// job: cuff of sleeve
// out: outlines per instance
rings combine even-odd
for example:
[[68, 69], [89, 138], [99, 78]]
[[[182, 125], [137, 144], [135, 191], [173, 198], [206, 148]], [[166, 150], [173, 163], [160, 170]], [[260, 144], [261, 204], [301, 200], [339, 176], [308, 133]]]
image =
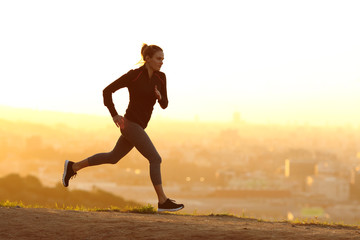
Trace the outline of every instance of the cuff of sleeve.
[[167, 107], [168, 103], [164, 98], [163, 100], [159, 101], [158, 101], [161, 107], [164, 109]]

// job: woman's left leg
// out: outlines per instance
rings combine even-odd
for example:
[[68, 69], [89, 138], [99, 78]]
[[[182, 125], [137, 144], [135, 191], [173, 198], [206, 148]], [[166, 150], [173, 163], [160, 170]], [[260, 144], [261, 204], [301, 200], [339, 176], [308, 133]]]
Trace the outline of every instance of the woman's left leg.
[[92, 156], [81, 161], [77, 162], [68, 161], [68, 160], [65, 161], [63, 177], [62, 178], [64, 187], [68, 187], [69, 181], [73, 176], [77, 174], [78, 171], [86, 167], [98, 165], [103, 164], [114, 164], [118, 162], [122, 158], [133, 148], [133, 145], [126, 140], [124, 136], [120, 136], [114, 148], [111, 152], [103, 153], [99, 153]]
[[76, 172], [86, 167], [104, 164], [115, 164], [121, 159], [129, 152], [130, 152], [133, 147], [133, 145], [126, 140], [124, 136], [120, 136], [115, 146], [111, 152], [103, 153], [98, 153], [81, 161], [77, 162], [74, 163], [72, 167], [75, 172]]

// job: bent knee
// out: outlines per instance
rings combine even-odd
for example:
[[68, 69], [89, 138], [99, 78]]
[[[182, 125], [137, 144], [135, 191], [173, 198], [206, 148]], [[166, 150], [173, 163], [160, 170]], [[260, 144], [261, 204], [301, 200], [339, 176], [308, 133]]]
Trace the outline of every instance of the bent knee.
[[108, 163], [113, 164], [117, 164], [119, 160], [117, 159], [112, 159], [108, 161], [110, 162]]
[[108, 163], [111, 164], [115, 164], [119, 162], [120, 158], [113, 153], [115, 152], [109, 152], [108, 157]]
[[155, 158], [151, 159], [150, 164], [161, 164], [162, 160], [163, 159], [159, 156], [156, 156], [158, 157], [153, 157]]

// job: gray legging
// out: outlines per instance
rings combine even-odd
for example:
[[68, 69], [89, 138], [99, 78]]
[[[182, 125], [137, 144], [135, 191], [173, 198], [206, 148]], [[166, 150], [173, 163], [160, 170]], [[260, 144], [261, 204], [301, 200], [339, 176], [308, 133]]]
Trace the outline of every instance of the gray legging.
[[98, 165], [103, 164], [115, 164], [122, 158], [135, 146], [138, 151], [146, 158], [147, 158], [150, 164], [150, 177], [153, 185], [158, 185], [162, 183], [161, 179], [161, 175], [160, 166], [162, 160], [160, 156], [149, 137], [141, 126], [125, 118], [124, 128], [120, 130], [122, 134], [119, 138], [114, 148], [111, 152], [105, 153], [99, 153], [92, 156], [88, 158], [88, 162], [90, 166]]

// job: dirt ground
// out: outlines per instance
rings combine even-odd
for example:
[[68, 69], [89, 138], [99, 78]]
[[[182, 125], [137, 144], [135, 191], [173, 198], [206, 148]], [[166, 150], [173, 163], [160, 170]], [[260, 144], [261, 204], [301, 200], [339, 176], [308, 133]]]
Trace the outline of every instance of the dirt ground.
[[266, 239], [309, 239], [314, 240], [318, 239], [331, 240], [360, 239], [360, 228], [352, 227], [328, 227], [317, 225], [298, 225], [289, 223], [273, 222], [263, 222], [252, 219], [245, 219], [227, 216], [190, 216], [170, 214], [147, 214], [112, 212], [87, 212], [39, 208], [35, 209], [31, 208], [10, 208], [0, 207], [0, 239], [75, 239], [158, 239], [245, 239], [249, 240]]

